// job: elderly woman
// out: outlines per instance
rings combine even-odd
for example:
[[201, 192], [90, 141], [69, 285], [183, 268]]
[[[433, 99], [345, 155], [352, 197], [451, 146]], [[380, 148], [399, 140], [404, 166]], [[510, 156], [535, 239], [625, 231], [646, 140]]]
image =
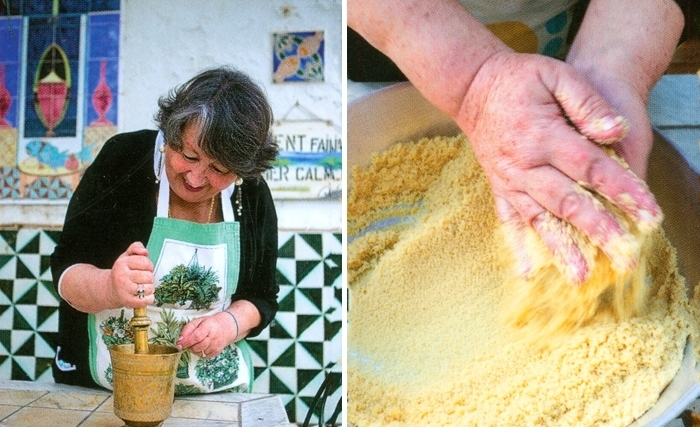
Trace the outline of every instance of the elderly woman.
[[147, 306], [152, 321], [149, 342], [175, 346], [184, 350], [177, 373], [176, 393], [199, 393], [223, 390], [250, 390], [253, 371], [248, 347], [243, 338], [256, 336], [271, 322], [278, 308], [276, 298], [277, 218], [270, 191], [261, 175], [276, 157], [278, 149], [270, 133], [272, 113], [263, 91], [244, 74], [226, 67], [204, 71], [160, 100], [156, 120], [160, 131], [144, 130], [115, 136], [107, 141], [92, 165], [86, 171], [69, 205], [61, 237], [51, 258], [53, 280], [61, 298], [58, 347], [52, 371], [56, 382], [111, 388], [110, 345], [134, 342], [128, 323], [133, 308]]

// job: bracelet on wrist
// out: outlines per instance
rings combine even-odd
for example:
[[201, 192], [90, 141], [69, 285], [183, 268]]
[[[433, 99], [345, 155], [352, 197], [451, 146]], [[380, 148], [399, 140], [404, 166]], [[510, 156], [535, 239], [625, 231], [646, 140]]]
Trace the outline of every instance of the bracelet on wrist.
[[239, 325], [237, 319], [234, 314], [227, 310], [224, 310], [223, 312], [228, 314], [231, 316], [235, 323], [236, 327], [236, 334], [234, 339], [233, 342], [234, 344], [237, 340], [239, 335]]

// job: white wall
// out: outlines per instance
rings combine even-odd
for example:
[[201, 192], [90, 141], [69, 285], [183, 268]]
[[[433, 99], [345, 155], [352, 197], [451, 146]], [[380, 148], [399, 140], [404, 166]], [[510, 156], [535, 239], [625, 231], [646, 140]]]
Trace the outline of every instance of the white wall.
[[[265, 88], [277, 117], [285, 114], [297, 100], [318, 115], [341, 123], [341, 0], [272, 0], [268, 1], [216, 0], [195, 1], [187, 0], [122, 0], [122, 28], [119, 124], [121, 129], [135, 129], [153, 126], [152, 119], [158, 97], [176, 85], [182, 83], [204, 68], [224, 64], [230, 64], [249, 74]], [[325, 83], [302, 83], [272, 84], [272, 33], [283, 31], [309, 31], [319, 29], [325, 31]], [[284, 8], [291, 8], [290, 16], [284, 17]]]
[[[276, 118], [281, 118], [298, 102], [313, 114], [340, 126], [342, 119], [341, 55], [342, 51], [342, 0], [272, 0], [266, 1], [230, 0], [122, 0], [121, 9], [120, 72], [118, 111], [118, 130], [122, 132], [155, 127], [153, 120], [159, 97], [205, 68], [226, 64], [231, 65], [247, 73], [265, 89]], [[323, 30], [325, 42], [325, 82], [272, 84], [272, 32], [309, 31]], [[341, 231], [341, 201], [289, 201], [276, 201], [280, 229], [294, 231]], [[22, 223], [44, 226], [60, 226], [64, 219], [66, 202], [6, 204], [0, 210], [0, 224], [17, 223], [17, 218], [22, 218]]]
[[[121, 79], [120, 83], [119, 130], [124, 131], [154, 127], [152, 118], [156, 110], [156, 100], [174, 86], [182, 83], [204, 68], [225, 64], [232, 65], [249, 74], [266, 90], [276, 118], [281, 118], [298, 102], [317, 116], [331, 120], [340, 127], [342, 116], [341, 80], [342, 22], [342, 0], [273, 0], [269, 1], [213, 0], [200, 1], [178, 0], [161, 1], [151, 0], [122, 0], [122, 41], [120, 51]], [[296, 83], [272, 84], [272, 33], [283, 31], [308, 31], [323, 30], [325, 38], [325, 81], [318, 83]], [[277, 201], [280, 230], [341, 231], [341, 201]]]

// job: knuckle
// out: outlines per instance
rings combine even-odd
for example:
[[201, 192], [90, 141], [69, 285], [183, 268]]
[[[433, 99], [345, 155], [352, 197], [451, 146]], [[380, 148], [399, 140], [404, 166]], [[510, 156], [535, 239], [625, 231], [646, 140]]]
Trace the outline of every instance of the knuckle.
[[534, 226], [536, 223], [540, 223], [544, 218], [545, 212], [544, 208], [528, 194], [524, 193], [511, 193], [510, 201], [524, 223], [530, 226]]
[[529, 223], [533, 228], [537, 230], [541, 230], [542, 226], [546, 223], [547, 219], [547, 211], [543, 210], [537, 212], [534, 211], [530, 212], [528, 216], [524, 216], [524, 219], [528, 225]]
[[600, 115], [600, 111], [607, 109], [607, 105], [605, 101], [597, 93], [591, 93], [584, 97], [581, 107], [581, 110], [586, 120], [590, 120]]
[[584, 159], [585, 168], [584, 177], [586, 184], [594, 188], [599, 188], [607, 184], [609, 180], [607, 174], [606, 161], [612, 161], [612, 160], [600, 157], [596, 157], [594, 158], [588, 158]]
[[584, 127], [594, 119], [600, 116], [602, 112], [607, 111], [607, 104], [600, 96], [595, 93], [588, 93], [581, 96], [581, 97], [576, 104], [571, 106], [575, 112], [575, 124], [579, 127]]
[[583, 195], [579, 194], [575, 191], [571, 191], [563, 196], [558, 205], [558, 212], [554, 212], [556, 216], [557, 216], [570, 222], [579, 216], [583, 208]]
[[198, 327], [193, 332], [193, 336], [194, 336], [196, 340], [200, 341], [204, 340], [207, 336], [207, 332], [202, 328]]

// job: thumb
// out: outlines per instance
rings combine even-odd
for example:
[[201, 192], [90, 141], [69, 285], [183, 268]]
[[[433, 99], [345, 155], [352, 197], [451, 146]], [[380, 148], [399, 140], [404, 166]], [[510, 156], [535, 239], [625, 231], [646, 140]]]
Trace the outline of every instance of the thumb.
[[137, 242], [132, 243], [127, 249], [124, 255], [127, 256], [134, 255], [147, 256], [148, 254], [148, 250], [146, 249], [142, 243], [137, 241]]
[[569, 74], [563, 74], [557, 79], [552, 91], [557, 101], [563, 110], [566, 116], [581, 134], [592, 140], [602, 144], [610, 144], [624, 139], [629, 130], [629, 125], [626, 119], [619, 115], [601, 95], [597, 92], [580, 76], [573, 72]]
[[192, 335], [199, 325], [202, 322], [203, 318], [196, 318], [184, 325], [176, 342], [176, 346], [180, 349], [187, 348], [194, 344], [196, 341], [194, 340]]

